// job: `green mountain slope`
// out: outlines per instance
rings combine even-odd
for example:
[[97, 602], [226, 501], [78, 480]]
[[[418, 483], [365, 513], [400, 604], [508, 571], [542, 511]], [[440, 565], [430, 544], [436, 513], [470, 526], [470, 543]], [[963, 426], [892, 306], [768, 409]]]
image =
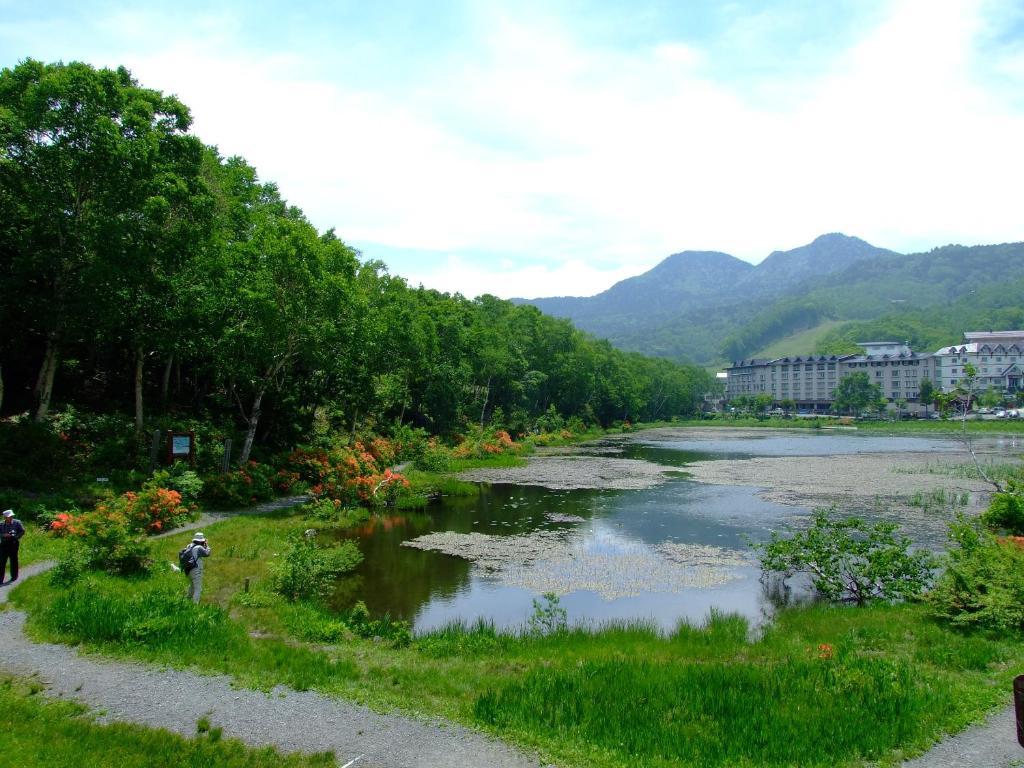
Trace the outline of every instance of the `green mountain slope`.
[[[571, 318], [578, 326], [624, 349], [709, 365], [750, 356], [780, 340], [830, 324], [826, 337], [806, 336], [806, 342], [830, 346], [851, 344], [842, 322], [886, 320], [873, 334], [865, 326], [851, 326], [847, 333], [881, 337], [898, 333], [922, 349], [954, 342], [966, 328], [1010, 327], [1013, 315], [996, 311], [1021, 304], [1020, 295], [1012, 286], [1024, 265], [1024, 243], [966, 247], [951, 244], [925, 253], [906, 255], [875, 247], [857, 238], [832, 233], [791, 251], [775, 252], [755, 267], [718, 252], [686, 252], [670, 257], [646, 274], [619, 283], [603, 293], [590, 298], [524, 300], [549, 313]], [[954, 323], [948, 319], [949, 305], [965, 302]]]

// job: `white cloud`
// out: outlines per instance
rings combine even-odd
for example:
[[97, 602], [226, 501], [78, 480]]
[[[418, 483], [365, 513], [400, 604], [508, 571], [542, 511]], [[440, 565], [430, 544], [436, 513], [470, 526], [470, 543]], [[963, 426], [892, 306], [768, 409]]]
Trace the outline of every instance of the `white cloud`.
[[599, 269], [587, 261], [575, 260], [549, 265], [516, 266], [505, 261], [495, 264], [451, 254], [437, 267], [404, 269], [402, 275], [411, 284], [453, 293], [457, 292], [470, 297], [488, 293], [505, 298], [534, 298], [557, 295], [595, 295], [611, 285], [636, 273], [635, 265], [626, 265], [611, 269]]
[[[520, 19], [508, 12], [481, 16], [478, 50], [454, 53], [446, 77], [420, 82], [401, 95], [376, 89], [370, 74], [362, 82], [335, 82], [314, 68], [315, 53], [292, 50], [247, 52], [236, 20], [222, 13], [164, 30], [162, 46], [149, 33], [167, 20], [132, 12], [98, 21], [98, 26], [122, 42], [95, 63], [126, 63], [144, 84], [176, 93], [194, 110], [196, 132], [228, 154], [242, 154], [322, 228], [332, 226], [347, 240], [454, 253], [446, 268], [408, 277], [445, 290], [527, 296], [594, 293], [680, 249], [717, 249], [756, 261], [773, 249], [795, 247], [826, 231], [843, 231], [887, 247], [910, 250], [954, 241], [974, 243], [1021, 239], [1016, 181], [1024, 175], [1024, 154], [1018, 150], [1024, 118], [980, 83], [972, 61], [983, 8], [975, 2], [903, 0], [856, 44], [816, 70], [769, 86], [785, 97], [769, 108], [724, 81], [706, 51], [670, 39], [634, 52], [588, 47], [557, 19]], [[487, 263], [464, 256], [477, 250], [501, 255]], [[524, 256], [545, 266], [518, 266]], [[1013, 78], [1015, 70], [1008, 59], [1002, 73]]]

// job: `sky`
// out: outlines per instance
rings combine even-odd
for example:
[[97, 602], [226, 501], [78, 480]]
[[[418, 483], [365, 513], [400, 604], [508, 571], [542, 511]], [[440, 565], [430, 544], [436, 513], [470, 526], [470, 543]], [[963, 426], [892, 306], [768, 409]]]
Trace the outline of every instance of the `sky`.
[[837, 231], [901, 252], [918, 252], [949, 243], [972, 245], [1022, 240], [1024, 148], [1024, 5], [1017, 0], [841, 0], [548, 2], [347, 2], [117, 2], [0, 0], [0, 68], [29, 58], [127, 67], [142, 85], [178, 95], [193, 111], [193, 132], [226, 156], [241, 155], [321, 230], [333, 228], [342, 239], [412, 283], [468, 296], [594, 295], [682, 250], [720, 250], [751, 262]]

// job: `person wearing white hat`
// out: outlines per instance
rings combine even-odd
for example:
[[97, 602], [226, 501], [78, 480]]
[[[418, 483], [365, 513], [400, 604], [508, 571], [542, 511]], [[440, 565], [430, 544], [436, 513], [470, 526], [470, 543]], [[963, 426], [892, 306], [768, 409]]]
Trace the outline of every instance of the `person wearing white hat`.
[[4, 518], [0, 522], [0, 584], [2, 584], [6, 572], [8, 560], [10, 563], [11, 580], [6, 583], [12, 583], [18, 579], [18, 553], [21, 538], [25, 532], [24, 527], [20, 520], [15, 518], [13, 510], [7, 509], [2, 514]]
[[191, 542], [179, 553], [179, 558], [190, 581], [188, 596], [195, 603], [199, 603], [202, 589], [203, 563], [203, 558], [210, 556], [211, 550], [205, 535], [201, 532], [195, 532]]

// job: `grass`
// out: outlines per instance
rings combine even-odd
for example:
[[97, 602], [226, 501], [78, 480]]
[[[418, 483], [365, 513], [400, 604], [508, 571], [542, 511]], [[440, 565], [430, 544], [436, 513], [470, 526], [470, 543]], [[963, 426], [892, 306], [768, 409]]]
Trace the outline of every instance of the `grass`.
[[195, 738], [187, 739], [167, 731], [126, 724], [100, 725], [94, 722], [83, 707], [66, 701], [49, 701], [37, 695], [41, 689], [38, 683], [8, 678], [0, 681], [0, 708], [4, 713], [4, 763], [25, 768], [48, 768], [52, 766], [75, 766], [79, 768], [178, 768], [183, 765], [213, 768], [332, 768], [337, 764], [332, 754], [301, 755], [295, 754], [284, 755], [271, 748], [253, 749], [236, 740], [219, 739], [219, 729], [208, 728]]
[[[973, 462], [955, 463], [938, 461], [919, 467], [907, 467], [895, 468], [891, 471], [902, 474], [928, 474], [946, 476], [964, 479], [981, 479], [977, 468]], [[1023, 466], [1019, 463], [1005, 462], [983, 461], [982, 466], [987, 475], [992, 479], [1002, 482], [1012, 479], [1020, 479]]]
[[748, 356], [752, 358], [762, 358], [773, 359], [788, 356], [802, 356], [808, 354], [807, 350], [812, 350], [816, 348], [819, 341], [831, 330], [843, 324], [846, 321], [826, 320], [811, 328], [803, 330], [777, 340], [761, 350]]
[[56, 537], [31, 524], [26, 524], [26, 534], [22, 538], [19, 548], [19, 566], [21, 567], [38, 562], [59, 559], [66, 546], [65, 540]]

